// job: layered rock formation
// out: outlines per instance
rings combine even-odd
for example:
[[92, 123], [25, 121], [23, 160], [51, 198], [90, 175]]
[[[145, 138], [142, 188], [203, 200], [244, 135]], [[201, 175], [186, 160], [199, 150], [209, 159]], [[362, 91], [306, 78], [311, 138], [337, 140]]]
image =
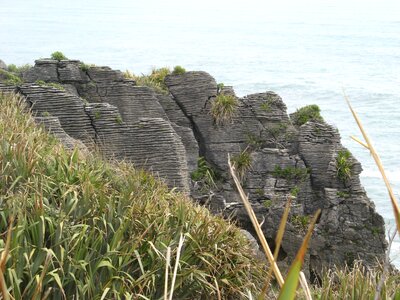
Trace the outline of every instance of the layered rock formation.
[[[190, 72], [166, 77], [167, 94], [160, 94], [148, 87], [137, 86], [134, 80], [125, 78], [121, 72], [105, 67], [80, 68], [80, 61], [71, 60], [59, 61], [45, 59], [36, 61], [36, 65], [24, 74], [24, 84], [13, 86], [0, 83], [0, 90], [14, 90], [24, 95], [38, 121], [42, 123], [69, 147], [79, 141], [89, 148], [95, 145], [108, 157], [127, 160], [154, 173], [166, 182], [169, 186], [191, 195], [194, 200], [206, 205], [214, 212], [235, 217], [240, 225], [251, 232], [252, 227], [227, 171], [228, 153], [234, 159], [246, 158], [247, 164], [242, 168], [241, 179], [266, 236], [272, 247], [283, 209], [289, 195], [293, 198], [291, 213], [279, 257], [280, 264], [289, 266], [301, 242], [310, 217], [318, 208], [322, 209], [305, 263], [305, 271], [312, 276], [318, 276], [322, 268], [337, 265], [350, 264], [356, 259], [361, 259], [367, 264], [374, 264], [377, 258], [382, 258], [386, 247], [383, 219], [376, 212], [359, 181], [360, 164], [350, 153], [347, 160], [352, 175], [344, 179], [338, 176], [338, 155], [346, 151], [340, 143], [340, 135], [333, 127], [322, 121], [310, 121], [300, 126], [295, 126], [287, 114], [285, 105], [280, 97], [272, 92], [254, 94], [238, 99], [231, 87], [218, 87], [213, 77], [204, 72]], [[211, 110], [216, 98], [220, 93], [236, 97], [235, 112], [227, 122], [216, 122]], [[193, 181], [190, 175], [197, 172], [199, 157], [208, 172], [208, 181], [198, 175]]]

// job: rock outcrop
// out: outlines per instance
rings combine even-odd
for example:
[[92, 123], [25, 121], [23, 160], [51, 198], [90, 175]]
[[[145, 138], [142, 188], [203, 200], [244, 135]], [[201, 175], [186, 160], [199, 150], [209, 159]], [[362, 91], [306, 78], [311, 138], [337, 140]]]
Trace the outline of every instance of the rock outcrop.
[[[257, 217], [263, 222], [262, 228], [269, 242], [273, 247], [277, 229], [284, 207], [289, 196], [293, 198], [290, 216], [279, 257], [280, 265], [290, 265], [300, 245], [311, 215], [318, 209], [322, 209], [305, 263], [305, 272], [312, 277], [318, 276], [323, 268], [335, 265], [352, 264], [355, 259], [362, 259], [368, 266], [383, 257], [386, 247], [383, 218], [375, 211], [373, 203], [369, 200], [359, 180], [362, 165], [340, 144], [340, 136], [336, 129], [322, 121], [310, 121], [300, 126], [295, 126], [286, 112], [286, 107], [280, 96], [273, 92], [260, 93], [238, 98], [231, 87], [219, 87], [212, 76], [204, 72], [188, 72], [177, 75], [168, 75], [165, 80], [167, 94], [161, 94], [148, 87], [138, 86], [134, 80], [125, 78], [121, 72], [105, 67], [82, 68], [80, 62], [75, 60], [58, 61], [46, 59], [36, 61], [35, 66], [23, 74], [24, 83], [18, 86], [12, 86], [0, 83], [0, 90], [16, 91], [25, 96], [35, 117], [69, 147], [73, 147], [79, 141], [90, 149], [94, 145], [110, 158], [125, 159], [156, 174], [170, 186], [191, 195], [194, 200], [208, 206], [212, 211], [229, 216], [233, 215], [244, 229], [253, 232], [250, 222], [227, 171], [228, 153], [237, 164], [244, 189], [248, 193]], [[221, 94], [234, 98], [234, 114], [224, 122], [217, 122], [213, 113], [213, 106]], [[348, 176], [340, 176], [338, 158], [345, 152]], [[198, 161], [202, 163], [201, 171], [197, 166]]]

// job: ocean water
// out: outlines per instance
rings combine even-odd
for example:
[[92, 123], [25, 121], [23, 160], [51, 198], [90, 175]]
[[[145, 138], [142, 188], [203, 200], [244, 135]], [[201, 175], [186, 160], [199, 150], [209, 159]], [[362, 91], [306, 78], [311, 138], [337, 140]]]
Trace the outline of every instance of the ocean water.
[[[366, 1], [350, 0], [322, 1], [318, 0], [278, 1], [250, 0], [246, 1], [224, 0], [216, 1], [150, 0], [146, 1], [126, 0], [65, 0], [53, 1], [49, 0], [11, 1], [0, 0], [0, 59], [15, 64], [33, 63], [34, 59], [47, 56], [58, 49], [69, 57], [100, 65], [106, 65], [123, 70], [128, 69], [137, 74], [149, 72], [153, 67], [183, 65], [187, 70], [205, 70], [226, 85], [233, 85], [238, 95], [274, 90], [282, 96], [290, 113], [303, 105], [315, 103], [321, 107], [323, 117], [339, 129], [343, 142], [361, 162], [364, 168], [361, 179], [369, 196], [374, 202], [378, 211], [386, 219], [387, 229], [394, 229], [394, 217], [386, 190], [376, 167], [368, 152], [350, 139], [350, 135], [361, 136], [343, 99], [342, 88], [346, 91], [351, 100], [380, 155], [397, 197], [400, 191], [400, 2], [392, 0]], [[400, 268], [400, 239], [397, 238], [392, 248], [392, 260]]]

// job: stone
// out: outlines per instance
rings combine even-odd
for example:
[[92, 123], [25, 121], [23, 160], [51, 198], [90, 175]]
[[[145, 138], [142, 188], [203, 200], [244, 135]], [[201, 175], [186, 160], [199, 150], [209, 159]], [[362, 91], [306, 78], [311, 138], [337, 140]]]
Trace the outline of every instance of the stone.
[[0, 58], [0, 69], [7, 70], [7, 66], [4, 61], [3, 62]]

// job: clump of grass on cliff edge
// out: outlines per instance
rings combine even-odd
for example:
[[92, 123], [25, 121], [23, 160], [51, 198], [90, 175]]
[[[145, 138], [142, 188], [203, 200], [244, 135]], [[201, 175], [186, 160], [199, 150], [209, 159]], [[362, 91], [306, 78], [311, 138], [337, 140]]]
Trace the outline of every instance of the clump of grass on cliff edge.
[[127, 70], [124, 74], [126, 78], [135, 80], [138, 86], [145, 86], [149, 87], [153, 89], [157, 92], [163, 94], [168, 94], [168, 89], [165, 83], [165, 79], [167, 75], [182, 75], [187, 71], [183, 67], [179, 66], [175, 66], [172, 72], [169, 67], [157, 68], [153, 68], [150, 74], [145, 75], [137, 76]]
[[[212, 216], [206, 209], [195, 205], [185, 196], [169, 191], [167, 187], [145, 172], [135, 169], [128, 163], [106, 162], [94, 154], [82, 154], [78, 150], [68, 151], [54, 138], [35, 125], [22, 100], [14, 94], [0, 94], [0, 173], [0, 231], [2, 235], [11, 230], [11, 236], [8, 256], [5, 243], [0, 240], [0, 252], [6, 256], [5, 268], [0, 270], [4, 277], [3, 283], [13, 299], [42, 299], [49, 295], [55, 299], [137, 299], [158, 299], [173, 290], [173, 299], [226, 298], [244, 298], [248, 290], [254, 291], [265, 275], [260, 266], [249, 253], [249, 245], [238, 228], [219, 217]], [[178, 246], [182, 234], [184, 238], [183, 247]], [[180, 248], [180, 259], [175, 261]], [[12, 215], [15, 222], [10, 221]]]
[[237, 99], [233, 96], [222, 93], [219, 93], [211, 103], [211, 114], [216, 124], [219, 125], [230, 123], [235, 115], [236, 115], [239, 104]]
[[300, 126], [306, 123], [311, 120], [318, 121], [323, 121], [323, 119], [321, 115], [320, 114], [320, 110], [319, 106], [314, 104], [315, 105], [308, 105], [301, 108], [291, 115], [292, 120], [295, 125]]

